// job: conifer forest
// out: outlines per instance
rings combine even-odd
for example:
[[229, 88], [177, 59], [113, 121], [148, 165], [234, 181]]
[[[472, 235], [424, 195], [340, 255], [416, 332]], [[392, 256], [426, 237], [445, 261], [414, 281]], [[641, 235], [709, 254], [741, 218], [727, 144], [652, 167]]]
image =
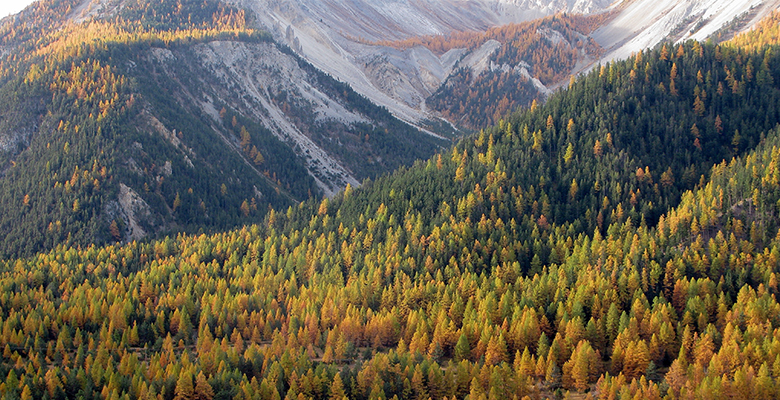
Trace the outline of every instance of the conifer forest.
[[[217, 124], [235, 140], [237, 152], [191, 159], [203, 175], [156, 178], [155, 154], [175, 151], [133, 129], [147, 108], [162, 110], [163, 123], [179, 127], [179, 147], [204, 152], [211, 142], [199, 126], [204, 123], [148, 87], [175, 84], [132, 55], [151, 47], [186, 52], [189, 45], [220, 40], [278, 46], [271, 35], [254, 27], [244, 10], [212, 0], [132, 0], [114, 20], [72, 23], [50, 35], [39, 34], [76, 2], [43, 0], [28, 23], [0, 23], [0, 43], [24, 47], [26, 57], [0, 57], [0, 128], [26, 131], [33, 123], [45, 127], [1, 153], [0, 224], [0, 396], [9, 399], [353, 399], [720, 399], [780, 399], [780, 14], [773, 14], [752, 31], [723, 42], [669, 42], [593, 68], [544, 98], [532, 94], [530, 81], [490, 72], [473, 81], [466, 71], [455, 73], [430, 105], [474, 130], [451, 143], [428, 135], [418, 143], [401, 134], [411, 128], [331, 77], [318, 75], [325, 88], [378, 122], [342, 132], [344, 152], [369, 148], [377, 155], [406, 157], [361, 171], [363, 183], [326, 198], [290, 148], [231, 104], [222, 104]], [[480, 38], [465, 34], [387, 45], [426, 46], [441, 52], [492, 37], [516, 44], [503, 47], [496, 58], [548, 66], [533, 73], [549, 82], [564, 77], [580, 52], [598, 53], [597, 45], [576, 35], [592, 30], [589, 20], [560, 14], [534, 23], [490, 31]], [[105, 210], [126, 182], [171, 223], [145, 240], [123, 239], [126, 222]], [[565, 32], [577, 46], [570, 53], [533, 36], [546, 26]], [[187, 169], [182, 160], [171, 168]]]

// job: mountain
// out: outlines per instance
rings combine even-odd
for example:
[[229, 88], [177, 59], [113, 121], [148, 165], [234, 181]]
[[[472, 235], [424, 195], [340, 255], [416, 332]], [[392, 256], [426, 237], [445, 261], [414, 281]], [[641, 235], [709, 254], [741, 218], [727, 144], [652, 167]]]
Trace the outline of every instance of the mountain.
[[[456, 1], [443, 0], [374, 2], [370, 0], [338, 1], [308, 1], [304, 0], [262, 1], [244, 0], [238, 4], [253, 10], [262, 26], [312, 64], [349, 85], [375, 103], [384, 106], [400, 119], [433, 131], [441, 130], [440, 117], [467, 129], [478, 129], [482, 124], [494, 122], [501, 118], [493, 116], [546, 97], [550, 91], [568, 83], [568, 77], [608, 61], [626, 58], [632, 54], [667, 40], [676, 41], [688, 39], [704, 40], [714, 35], [723, 39], [751, 27], [766, 14], [780, 5], [776, 0], [737, 2], [723, 0], [689, 1], [519, 1], [486, 0]], [[575, 51], [572, 61], [558, 64], [554, 81], [534, 68], [546, 66], [546, 57], [529, 64], [530, 54], [522, 54], [512, 60], [498, 60], [501, 46], [511, 48], [519, 37], [483, 34], [491, 29], [513, 24], [522, 24], [550, 15], [568, 18], [577, 13], [585, 13], [593, 22], [560, 31], [548, 26], [535, 33], [534, 41], [548, 41], [543, 45], [553, 54], [562, 35], [572, 50], [584, 50], [572, 38], [572, 30], [578, 34], [574, 37], [596, 44], [585, 51]], [[469, 103], [469, 97], [483, 98], [491, 91], [484, 83], [464, 84], [466, 76], [486, 82], [503, 80], [502, 86], [517, 88], [523, 95], [512, 98], [500, 109], [480, 110]], [[436, 97], [442, 92], [460, 100], [455, 104], [444, 104]], [[476, 115], [461, 120], [460, 103]], [[515, 70], [514, 74], [496, 73], [491, 63], [499, 70]], [[526, 30], [522, 40], [528, 40], [534, 32]], [[468, 46], [463, 43], [462, 36], [472, 36]], [[441, 52], [441, 41], [452, 41]], [[480, 39], [476, 45], [471, 44], [476, 38]]]
[[348, 84], [374, 102], [388, 108], [395, 116], [420, 126], [429, 126], [438, 116], [429, 112], [425, 102], [457, 67], [458, 60], [468, 53], [481, 54], [473, 49], [457, 48], [445, 54], [437, 54], [422, 45], [403, 50], [377, 43], [404, 40], [420, 36], [445, 35], [460, 31], [482, 32], [489, 28], [512, 23], [518, 23], [561, 12], [594, 12], [602, 10], [609, 5], [610, 1], [506, 1], [500, 0], [450, 1], [430, 0], [417, 2], [403, 1], [319, 1], [285, 0], [281, 1], [247, 1], [239, 3], [254, 11], [260, 23], [279, 40], [287, 44], [308, 61], [325, 72]]
[[[643, 12], [648, 6], [643, 0], [611, 6], [605, 2], [337, 2], [284, 1], [235, 3], [248, 9], [213, 1], [162, 1], [153, 5], [133, 0], [91, 1], [41, 1], [18, 15], [1, 20], [0, 36], [0, 167], [2, 171], [0, 229], [7, 234], [0, 241], [0, 255], [28, 255], [63, 244], [82, 245], [127, 242], [169, 233], [223, 230], [262, 219], [269, 208], [283, 209], [312, 197], [329, 196], [434, 153], [462, 130], [477, 130], [489, 124], [504, 124], [507, 113], [524, 106], [535, 108], [568, 82], [571, 74], [646, 44], [644, 37], [665, 37], [673, 43], [687, 37], [728, 36], [749, 25], [777, 5], [768, 1], [730, 6], [714, 0], [704, 10], [700, 3], [664, 3], [665, 13]], [[687, 147], [682, 135], [688, 129], [708, 156], [732, 157], [732, 150], [754, 145], [743, 126], [722, 141], [712, 134], [718, 116], [723, 130], [725, 114], [675, 128], [669, 143]], [[669, 172], [690, 183], [715, 160], [706, 157]], [[708, 109], [713, 93], [700, 87], [695, 106]], [[550, 13], [557, 13], [534, 21], [491, 26]], [[673, 79], [662, 88], [676, 93], [681, 83]], [[594, 12], [587, 16], [558, 13], [581, 10]], [[733, 77], [724, 90], [740, 90]], [[671, 206], [673, 198], [655, 199]]]
[[336, 35], [370, 42], [407, 39], [411, 37], [448, 34], [454, 31], [483, 31], [490, 27], [525, 21], [561, 12], [581, 13], [586, 14], [601, 11], [612, 3], [608, 0], [555, 0], [551, 1], [483, 0], [456, 1], [450, 0], [425, 0], [421, 1], [395, 0], [388, 1], [356, 0], [347, 2], [303, 0], [286, 0], [274, 2], [260, 0], [241, 3], [256, 10], [261, 21], [270, 25], [276, 24], [284, 32], [289, 25], [296, 35], [298, 26], [311, 26], [308, 30], [300, 28], [304, 33], [321, 36]]
[[513, 114], [429, 158], [332, 197], [308, 200], [285, 210], [270, 210], [261, 223], [216, 234], [186, 235], [113, 246], [63, 246], [28, 258], [0, 261], [1, 395], [16, 398], [295, 398], [402, 399], [485, 398], [776, 398], [779, 391], [780, 305], [777, 301], [780, 245], [780, 57], [775, 26], [771, 21], [759, 32], [725, 44], [671, 41], [588, 72], [535, 106]]
[[4, 55], [0, 63], [0, 137], [2, 174], [0, 228], [4, 233], [0, 254], [28, 254], [64, 243], [84, 244], [134, 240], [169, 231], [224, 229], [258, 219], [270, 206], [283, 208], [314, 196], [333, 195], [336, 191], [429, 155], [447, 141], [405, 124], [352, 90], [308, 64], [264, 32], [249, 27], [245, 11], [214, 1], [164, 1], [150, 5], [144, 2], [87, 2], [77, 0], [38, 2], [20, 14], [3, 20], [0, 35]]

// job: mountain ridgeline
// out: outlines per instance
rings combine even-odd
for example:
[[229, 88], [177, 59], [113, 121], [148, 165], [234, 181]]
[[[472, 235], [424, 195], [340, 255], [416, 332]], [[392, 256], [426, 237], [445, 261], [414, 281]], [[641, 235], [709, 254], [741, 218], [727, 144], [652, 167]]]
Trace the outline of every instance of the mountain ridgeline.
[[[730, 397], [777, 398], [780, 390], [780, 305], [777, 301], [780, 258], [780, 64], [777, 46], [748, 51], [733, 45], [692, 42], [645, 51], [625, 61], [603, 65], [540, 104], [509, 117], [433, 157], [333, 197], [270, 210], [260, 224], [218, 234], [186, 235], [116, 246], [62, 247], [26, 259], [3, 261], [0, 285], [1, 394], [31, 398], [282, 398], [347, 399], [540, 398], [587, 392], [597, 398]], [[222, 119], [250, 128], [227, 108]]]
[[[216, 1], [164, 1], [154, 3], [128, 1], [116, 10], [99, 9], [82, 22], [76, 21], [82, 1], [39, 2], [18, 16], [4, 20], [0, 32], [3, 56], [0, 60], [0, 162], [2, 169], [0, 228], [5, 234], [0, 244], [0, 255], [27, 255], [62, 244], [83, 245], [133, 240], [166, 232], [226, 229], [258, 220], [271, 206], [283, 208], [309, 198], [331, 193], [431, 154], [444, 142], [408, 126], [338, 82], [311, 67], [264, 32], [252, 29], [246, 12]], [[225, 51], [244, 58], [226, 61]]]

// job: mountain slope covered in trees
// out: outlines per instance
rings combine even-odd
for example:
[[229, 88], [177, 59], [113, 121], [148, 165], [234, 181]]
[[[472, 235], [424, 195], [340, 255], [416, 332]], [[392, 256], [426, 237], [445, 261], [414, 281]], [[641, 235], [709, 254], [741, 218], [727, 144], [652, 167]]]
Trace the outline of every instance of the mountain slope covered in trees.
[[18, 16], [3, 20], [0, 36], [3, 51], [0, 60], [0, 164], [2, 171], [0, 229], [5, 233], [0, 245], [0, 255], [26, 255], [64, 243], [75, 245], [135, 240], [162, 232], [225, 229], [259, 219], [270, 206], [282, 208], [316, 195], [331, 194], [350, 183], [354, 186], [362, 180], [430, 155], [443, 141], [408, 126], [338, 82], [320, 72], [271, 39], [268, 34], [249, 27], [249, 18], [244, 11], [215, 1], [163, 1], [155, 3], [125, 1], [119, 9], [101, 10], [81, 21], [66, 18], [77, 13], [82, 1], [41, 1]]
[[727, 397], [776, 398], [780, 392], [780, 309], [777, 276], [780, 257], [780, 81], [777, 47], [748, 52], [736, 46], [693, 43], [664, 46], [603, 67], [576, 81], [545, 103], [510, 117], [434, 157], [337, 196], [269, 212], [262, 224], [220, 234], [187, 236], [121, 246], [62, 247], [30, 258], [2, 262], [0, 301], [3, 395], [24, 397], [239, 398], [509, 398], [562, 396], [565, 391], [588, 392], [600, 398]]

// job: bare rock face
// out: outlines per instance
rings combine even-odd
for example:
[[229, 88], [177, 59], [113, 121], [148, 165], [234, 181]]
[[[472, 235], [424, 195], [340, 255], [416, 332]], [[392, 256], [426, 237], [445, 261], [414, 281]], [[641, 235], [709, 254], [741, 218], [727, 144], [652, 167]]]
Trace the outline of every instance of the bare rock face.
[[109, 203], [109, 214], [115, 214], [123, 220], [125, 228], [123, 237], [126, 242], [143, 239], [148, 234], [141, 225], [143, 221], [147, 220], [151, 216], [149, 205], [132, 189], [124, 184], [120, 184], [120, 190], [116, 203]]
[[[325, 151], [314, 143], [285, 113], [272, 99], [280, 93], [289, 93], [299, 102], [306, 103], [314, 112], [318, 121], [335, 121], [346, 124], [363, 123], [369, 122], [364, 116], [352, 112], [320, 91], [309, 82], [310, 78], [292, 57], [279, 51], [276, 47], [270, 44], [249, 44], [237, 42], [213, 42], [196, 46], [196, 53], [200, 62], [218, 78], [219, 85], [213, 89], [218, 92], [218, 88], [232, 88], [230, 95], [244, 99], [242, 107], [258, 119], [281, 140], [292, 144], [304, 158], [309, 172], [326, 195], [331, 195], [348, 184], [355, 186], [359, 185], [358, 180], [341, 164]], [[208, 109], [208, 103], [202, 103], [201, 108]]]
[[[427, 134], [397, 120], [384, 110], [354, 94], [348, 87], [317, 70], [287, 48], [271, 41], [246, 42], [227, 40], [217, 40], [176, 49], [150, 48], [141, 58], [140, 64], [155, 69], [157, 82], [146, 86], [172, 84], [173, 101], [184, 110], [200, 117], [200, 124], [210, 132], [209, 141], [229, 151], [257, 175], [277, 186], [282, 185], [277, 179], [283, 171], [271, 171], [250, 152], [237, 132], [238, 122], [225, 116], [227, 109], [252, 122], [256, 134], [271, 134], [282, 145], [291, 148], [291, 154], [305, 169], [319, 193], [330, 197], [347, 186], [359, 186], [361, 181], [392, 169], [404, 157], [426, 157], [436, 149]], [[190, 132], [176, 132], [173, 125], [167, 127], [155, 115], [155, 108], [150, 105], [144, 113], [142, 130], [150, 135], [162, 138], [176, 150], [173, 158], [181, 160], [192, 169], [197, 159], [207, 160], [210, 156], [186, 140]], [[417, 90], [425, 90], [425, 83], [409, 81], [409, 89], [399, 85], [392, 86], [399, 99], [415, 101], [404, 96]], [[407, 67], [399, 64], [403, 71], [388, 71], [401, 77], [409, 76]], [[389, 146], [380, 141], [370, 141], [372, 137], [396, 143]], [[165, 159], [156, 159], [153, 164], [164, 167]], [[393, 149], [403, 149], [404, 154], [392, 154]], [[430, 75], [444, 75], [435, 69]]]
[[[465, 49], [455, 49], [443, 55], [436, 55], [426, 48], [419, 47], [403, 51], [373, 44], [380, 41], [400, 40], [418, 36], [446, 34], [455, 31], [483, 31], [490, 27], [527, 21], [560, 12], [598, 12], [609, 6], [612, 0], [459, 0], [350, 0], [236, 0], [239, 5], [253, 10], [263, 26], [318, 68], [346, 83], [375, 103], [386, 107], [397, 117], [416, 125], [427, 119], [435, 118], [426, 108], [425, 101], [447, 78], [460, 58], [467, 56]], [[479, 48], [471, 58], [482, 58], [485, 49]], [[487, 69], [488, 63], [477, 65]]]
[[525, 21], [560, 12], [587, 13], [599, 12], [611, 5], [612, 0], [423, 0], [419, 1], [401, 0], [284, 0], [280, 1], [258, 0], [243, 0], [242, 4], [257, 10], [260, 17], [271, 27], [275, 22], [285, 28], [291, 24], [296, 34], [301, 30], [332, 30], [345, 37], [367, 41], [396, 40], [417, 36], [444, 34], [454, 31], [478, 31], [494, 26]]

